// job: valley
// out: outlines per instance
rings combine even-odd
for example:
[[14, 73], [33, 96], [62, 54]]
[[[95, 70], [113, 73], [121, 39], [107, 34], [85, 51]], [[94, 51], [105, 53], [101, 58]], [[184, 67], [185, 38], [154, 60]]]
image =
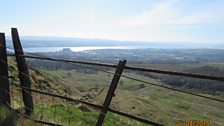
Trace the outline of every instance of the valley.
[[[167, 125], [174, 125], [176, 120], [209, 120], [212, 125], [223, 125], [223, 111], [219, 111], [224, 109], [222, 103], [185, 94], [153, 86], [127, 79], [122, 78], [119, 83], [115, 96], [111, 104], [111, 107], [128, 113], [155, 121]], [[48, 56], [57, 58], [96, 62], [111, 63], [115, 64], [120, 59], [127, 59], [128, 65], [148, 68], [146, 67], [152, 68], [188, 72], [218, 76], [222, 76], [224, 67], [223, 59], [221, 54], [223, 50], [178, 50], [174, 51], [170, 50], [147, 49], [135, 50], [98, 50], [78, 52], [73, 52], [68, 49], [63, 49], [65, 50], [54, 53], [38, 53], [38, 55]], [[61, 82], [69, 87], [71, 94], [75, 94], [78, 90], [81, 99], [87, 101], [99, 104], [102, 104], [105, 98], [112, 76], [110, 74], [95, 70], [88, 69], [88, 67], [98, 68], [111, 72], [115, 70], [102, 67], [103, 68], [98, 67], [88, 66], [76, 64], [70, 64], [48, 61], [40, 61], [32, 59], [27, 61], [30, 66], [38, 69], [46, 76], [51, 76], [60, 78]], [[133, 71], [126, 71], [123, 74], [127, 76], [138, 78], [149, 82], [172, 87], [220, 99], [224, 99], [223, 88], [223, 84], [222, 82], [181, 77]], [[136, 59], [135, 57], [140, 57], [140, 59]]]

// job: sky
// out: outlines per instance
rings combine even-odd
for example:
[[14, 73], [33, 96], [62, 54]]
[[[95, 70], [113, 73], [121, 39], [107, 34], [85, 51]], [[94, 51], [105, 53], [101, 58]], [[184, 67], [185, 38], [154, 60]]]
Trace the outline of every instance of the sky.
[[224, 43], [224, 0], [1, 0], [0, 9], [0, 32], [4, 32], [8, 35], [10, 35], [10, 27], [17, 27], [21, 36], [52, 36], [63, 37], [86, 38], [108, 39], [115, 40], [127, 41], [166, 42], [180, 42], [203, 43]]

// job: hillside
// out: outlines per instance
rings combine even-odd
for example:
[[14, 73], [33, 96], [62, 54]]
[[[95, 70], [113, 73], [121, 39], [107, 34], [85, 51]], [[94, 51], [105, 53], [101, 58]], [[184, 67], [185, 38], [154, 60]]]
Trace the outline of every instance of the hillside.
[[[82, 126], [91, 125], [89, 126], [95, 125], [98, 117], [99, 111], [84, 105], [68, 102], [64, 100], [43, 95], [36, 93], [32, 93], [33, 98], [34, 102], [34, 112], [31, 119], [37, 119], [51, 122], [66, 125], [74, 125]], [[11, 106], [17, 111], [10, 111], [6, 108], [0, 106], [0, 126], [9, 126], [14, 125], [23, 126], [38, 125], [31, 120], [24, 118], [20, 113], [24, 112], [24, 106], [22, 102], [22, 98], [21, 89], [15, 86], [19, 84], [18, 73], [16, 63], [13, 59], [9, 58], [8, 60], [9, 68], [10, 83], [11, 97]], [[92, 98], [86, 96], [86, 94], [80, 91], [75, 88], [71, 88], [69, 85], [65, 84], [65, 80], [60, 77], [58, 77], [53, 74], [48, 74], [37, 70], [33, 68], [29, 68], [29, 72], [32, 84], [31, 88], [40, 90], [45, 92], [52, 93], [64, 96], [67, 96], [71, 98], [80, 99], [88, 101]], [[120, 125], [120, 122], [113, 122], [116, 120], [121, 120], [129, 124], [131, 120], [124, 117], [120, 117], [114, 114], [108, 112], [107, 119], [104, 124], [107, 126], [109, 126], [112, 124]], [[144, 126], [144, 124], [138, 122], [134, 122], [131, 124], [138, 126]], [[83, 118], [83, 114], [85, 115]]]
[[[223, 119], [224, 111], [222, 111], [224, 107], [222, 103], [201, 98], [156, 87], [124, 78], [121, 78], [113, 100], [110, 107], [118, 110], [149, 119], [153, 121], [171, 126], [175, 124], [177, 120], [206, 120], [210, 121], [212, 125], [220, 126], [224, 124]], [[97, 71], [86, 71], [86, 69], [79, 70], [80, 66], [76, 69], [66, 70], [61, 69], [55, 70], [37, 69], [29, 68], [30, 76], [32, 79], [32, 87], [43, 91], [50, 92], [84, 100], [98, 104], [102, 104], [106, 95], [110, 83], [113, 76], [112, 75]], [[99, 111], [79, 104], [73, 103], [66, 104], [66, 101], [56, 98], [53, 101], [52, 97], [48, 97], [40, 94], [33, 93], [35, 108], [35, 112], [32, 118], [36, 119], [40, 119], [66, 125], [95, 125], [98, 117]], [[122, 122], [131, 125], [140, 126], [144, 126], [144, 124], [110, 113], [108, 113], [105, 123], [105, 126], [118, 125], [122, 125]], [[12, 106], [19, 111], [23, 111], [21, 102], [20, 93], [14, 86], [11, 87], [12, 95]], [[10, 83], [18, 84], [18, 81], [15, 62], [11, 59], [9, 59], [9, 64], [10, 76], [12, 76]], [[163, 85], [164, 83], [159, 80], [126, 71], [125, 70], [125, 75], [145, 80], [154, 83]], [[16, 124], [31, 125], [33, 122], [20, 117]], [[223, 97], [203, 94], [207, 96], [223, 99]], [[87, 122], [83, 121], [83, 117]], [[114, 70], [108, 70], [112, 72]]]
[[[156, 87], [139, 82], [123, 78], [122, 78], [116, 91], [115, 96], [111, 104], [111, 107], [131, 114], [149, 119], [170, 126], [174, 125], [176, 120], [209, 120], [212, 124], [220, 126], [224, 124], [223, 117], [224, 111], [222, 111], [224, 107], [222, 103], [209, 100], [202, 98], [197, 97], [190, 95], [176, 92], [161, 88]], [[72, 88], [75, 88], [84, 94], [84, 97], [86, 97], [91, 101], [96, 102], [102, 104], [106, 95], [112, 76], [108, 74], [102, 72], [92, 73], [80, 73], [80, 71], [76, 69], [68, 70], [62, 70], [40, 70], [45, 73], [52, 74], [55, 76], [59, 77], [68, 85]], [[161, 81], [133, 73], [125, 72], [125, 75], [145, 80], [149, 82], [160, 84], [165, 84], [161, 82]], [[218, 98], [223, 99], [223, 97], [204, 94], [204, 95]]]
[[[73, 94], [77, 96], [81, 92], [75, 91], [73, 89], [73, 93], [66, 85], [63, 84], [62, 80], [60, 80], [60, 78], [53, 76], [46, 76], [42, 73], [35, 69], [31, 68], [29, 68], [29, 72], [32, 85], [31, 84], [31, 88], [38, 89], [46, 92], [59, 94], [64, 95]], [[10, 58], [8, 61], [9, 66], [9, 71], [10, 81], [12, 85], [15, 84], [21, 84], [19, 83], [18, 72], [16, 62], [12, 59]]]

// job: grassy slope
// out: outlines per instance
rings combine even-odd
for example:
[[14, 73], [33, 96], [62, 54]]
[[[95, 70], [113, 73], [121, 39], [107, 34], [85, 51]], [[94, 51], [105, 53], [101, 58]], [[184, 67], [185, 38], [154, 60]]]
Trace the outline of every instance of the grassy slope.
[[[95, 125], [98, 118], [99, 111], [79, 104], [72, 103], [68, 103], [65, 101], [60, 99], [47, 96], [36, 93], [32, 93], [34, 101], [34, 112], [32, 116], [33, 119], [39, 119], [66, 125], [83, 126], [89, 125], [90, 126]], [[87, 94], [81, 92], [75, 88], [72, 88], [68, 85], [64, 85], [65, 82], [63, 78], [58, 77], [53, 74], [47, 74], [43, 73], [29, 67], [29, 71], [31, 79], [32, 85], [31, 87], [42, 91], [54, 93], [80, 99]], [[11, 88], [10, 86], [11, 92], [11, 106], [18, 111], [24, 112], [23, 104], [21, 96], [21, 90], [13, 84], [19, 84], [18, 74], [16, 66], [15, 61], [11, 59], [8, 60], [9, 66], [9, 74], [12, 78], [10, 80]], [[106, 116], [105, 126], [120, 125], [125, 122], [125, 123], [138, 126], [144, 126], [146, 125], [138, 122], [133, 122], [129, 119], [110, 113]], [[14, 120], [17, 114], [15, 112], [11, 112], [4, 107], [0, 107], [0, 125], [9, 125], [12, 121], [7, 120]], [[16, 119], [16, 124], [19, 125], [28, 126], [33, 125], [34, 122], [26, 119], [19, 115], [19, 119]], [[90, 98], [86, 98], [86, 100], [90, 100]], [[85, 85], [83, 89], [86, 89]], [[86, 122], [82, 120], [88, 121]], [[34, 124], [37, 125], [39, 124]]]
[[[119, 110], [152, 120], [161, 123], [168, 125], [174, 125], [177, 119], [187, 120], [191, 119], [204, 120], [209, 120], [214, 125], [223, 125], [224, 123], [223, 117], [224, 113], [224, 107], [221, 103], [204, 99], [181, 93], [171, 91], [144, 84], [134, 81], [122, 78], [116, 91], [115, 97], [112, 102], [111, 107]], [[99, 72], [98, 74], [88, 74], [78, 73], [74, 70], [69, 71], [59, 70], [43, 70], [40, 72], [34, 69], [29, 69], [30, 75], [32, 79], [32, 87], [49, 92], [57, 93], [63, 95], [69, 95], [72, 97], [79, 98], [99, 104], [102, 104], [106, 95], [112, 76], [110, 75]], [[86, 118], [88, 125], [95, 125], [99, 111], [88, 108], [86, 112], [83, 113], [79, 104], [70, 104], [67, 106], [65, 102], [59, 99], [54, 99], [55, 104], [53, 104], [53, 98], [33, 93], [35, 104], [35, 112], [33, 117], [38, 119], [43, 118], [44, 120], [61, 123], [68, 125], [70, 121], [70, 125], [86, 125], [86, 123], [78, 117]], [[117, 125], [122, 125], [123, 122], [133, 125], [138, 125], [140, 126], [145, 125], [135, 121], [109, 113], [107, 116], [105, 124], [106, 126]], [[12, 89], [12, 106], [17, 109], [21, 110], [23, 105], [20, 97], [21, 95], [19, 91]], [[18, 84], [17, 73], [15, 70], [15, 63], [13, 60], [9, 60], [10, 68], [10, 75], [16, 77], [11, 81]], [[131, 76], [146, 80], [154, 83], [163, 84], [156, 80], [138, 75], [129, 73], [124, 73], [128, 76]], [[24, 119], [20, 120], [20, 124], [31, 125], [31, 122]], [[68, 113], [68, 108], [71, 113]], [[41, 115], [45, 115], [42, 118]]]
[[[113, 100], [111, 106], [113, 108], [115, 108], [125, 112], [131, 113], [139, 116], [144, 117], [157, 122], [163, 123], [167, 125], [174, 125], [176, 120], [182, 119], [188, 120], [192, 119], [201, 120], [209, 120], [212, 124], [219, 125], [223, 125], [224, 123], [223, 117], [224, 113], [224, 108], [223, 103], [221, 103], [193, 96], [186, 94], [175, 92], [165, 89], [163, 89], [148, 85], [144, 84], [143, 88], [139, 88], [142, 87], [142, 83], [126, 79], [122, 79], [123, 82], [119, 84], [118, 88], [116, 92], [116, 96]], [[100, 72], [97, 74], [90, 74], [76, 73], [75, 70], [68, 71], [60, 70], [43, 70], [44, 73], [48, 73], [61, 78], [63, 81], [65, 83], [71, 87], [75, 88], [82, 92], [84, 96], [89, 96], [86, 98], [90, 101], [93, 101], [102, 104], [112, 77], [106, 74]], [[142, 76], [129, 73], [125, 73], [126, 75], [131, 76], [138, 77], [136, 78], [147, 80], [151, 82], [161, 84], [161, 82], [148, 78]], [[105, 86], [105, 90], [100, 95], [96, 95]], [[96, 88], [96, 90], [91, 90], [92, 88]], [[71, 76], [67, 76], [69, 72]]]

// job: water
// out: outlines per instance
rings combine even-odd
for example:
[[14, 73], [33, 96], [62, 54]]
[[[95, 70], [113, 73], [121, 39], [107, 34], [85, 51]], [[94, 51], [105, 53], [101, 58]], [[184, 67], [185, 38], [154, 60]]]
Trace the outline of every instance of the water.
[[139, 49], [148, 48], [144, 46], [83, 46], [81, 47], [38, 47], [24, 48], [24, 51], [29, 52], [54, 52], [63, 50], [65, 48], [70, 48], [71, 51], [77, 52], [89, 50], [93, 50], [106, 49]]

